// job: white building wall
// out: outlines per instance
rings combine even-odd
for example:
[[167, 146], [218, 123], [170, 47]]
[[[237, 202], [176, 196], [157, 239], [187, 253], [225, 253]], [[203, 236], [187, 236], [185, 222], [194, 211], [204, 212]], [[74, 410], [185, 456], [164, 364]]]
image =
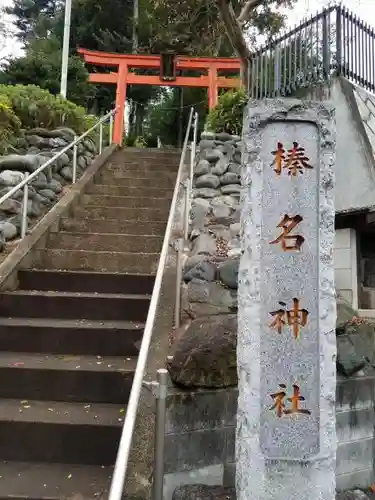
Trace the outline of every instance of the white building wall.
[[356, 233], [354, 229], [347, 228], [349, 229], [340, 229], [335, 231], [335, 247], [334, 251], [335, 271], [335, 282], [336, 290], [351, 304], [354, 309], [358, 309], [358, 281], [357, 258], [357, 248]]

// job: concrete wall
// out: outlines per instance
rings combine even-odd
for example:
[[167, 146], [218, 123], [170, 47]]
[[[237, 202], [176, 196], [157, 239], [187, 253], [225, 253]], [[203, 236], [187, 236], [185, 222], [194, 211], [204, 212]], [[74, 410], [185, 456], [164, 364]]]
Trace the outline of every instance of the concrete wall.
[[335, 282], [336, 290], [340, 292], [344, 299], [348, 301], [352, 305], [354, 309], [358, 309], [358, 281], [357, 258], [357, 243], [355, 230], [349, 228], [336, 230], [335, 235], [334, 263], [335, 267]]
[[[234, 485], [235, 473], [235, 435], [237, 400], [237, 388], [218, 390], [203, 390], [187, 391], [171, 388], [167, 401], [164, 490], [164, 500], [171, 500], [174, 489], [178, 486], [186, 484]], [[338, 446], [337, 455], [337, 489], [342, 490], [358, 487], [367, 487], [374, 482], [373, 464], [374, 454], [374, 377], [363, 373], [348, 379], [338, 376], [336, 401]]]

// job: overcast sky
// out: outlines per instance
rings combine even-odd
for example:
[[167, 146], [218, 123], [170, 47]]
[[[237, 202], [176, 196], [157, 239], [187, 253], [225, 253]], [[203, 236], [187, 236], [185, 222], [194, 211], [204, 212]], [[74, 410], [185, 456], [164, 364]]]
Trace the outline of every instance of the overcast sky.
[[[329, 0], [299, 0], [293, 10], [287, 12], [288, 18], [288, 25], [292, 26], [299, 23], [303, 18], [321, 9], [329, 4]], [[375, 0], [344, 0], [343, 4], [365, 21], [369, 21], [375, 28]], [[11, 37], [7, 40], [6, 47], [0, 53], [1, 58], [11, 54], [13, 55], [17, 55], [21, 53], [21, 49], [18, 43]], [[0, 0], [0, 7], [11, 4], [13, 0]]]

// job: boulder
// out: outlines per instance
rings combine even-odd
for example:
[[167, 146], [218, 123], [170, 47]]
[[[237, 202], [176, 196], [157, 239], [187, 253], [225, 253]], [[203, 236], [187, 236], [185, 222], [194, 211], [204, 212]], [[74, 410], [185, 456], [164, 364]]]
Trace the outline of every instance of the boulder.
[[9, 221], [3, 220], [4, 221], [0, 221], [0, 233], [2, 233], [6, 241], [8, 241], [14, 239], [17, 235], [17, 227]]
[[24, 180], [25, 175], [22, 172], [10, 170], [3, 170], [0, 174], [0, 185], [9, 186], [15, 186]]
[[195, 187], [199, 189], [200, 188], [206, 188], [215, 189], [219, 187], [220, 183], [220, 182], [219, 178], [215, 175], [210, 174], [206, 174], [196, 178], [195, 183]]
[[239, 259], [230, 259], [220, 264], [218, 269], [218, 273], [221, 281], [227, 286], [232, 289], [238, 289], [238, 285]]
[[6, 200], [0, 205], [0, 211], [7, 214], [16, 214], [20, 212], [21, 210], [21, 203], [17, 201], [10, 198]]
[[224, 132], [220, 132], [222, 133], [217, 133], [215, 137], [216, 140], [224, 142], [233, 140], [233, 136], [231, 134]]
[[193, 278], [189, 283], [187, 287], [188, 299], [190, 303], [197, 303], [208, 304], [217, 307], [223, 307], [233, 312], [237, 307], [237, 297], [235, 293], [225, 288], [217, 282], [207, 282], [201, 279]]
[[241, 165], [236, 163], [230, 163], [229, 167], [228, 168], [228, 172], [233, 173], [240, 175], [241, 173]]
[[201, 233], [194, 241], [193, 251], [193, 255], [203, 254], [204, 255], [213, 255], [216, 251], [216, 242], [214, 238], [209, 234], [205, 233]]
[[62, 168], [59, 173], [66, 181], [70, 181], [71, 182], [73, 178], [73, 174], [72, 167], [68, 166], [66, 166]]
[[23, 172], [26, 171], [31, 173], [37, 169], [40, 165], [38, 156], [34, 155], [10, 155], [0, 158], [0, 171], [8, 170], [19, 171]]
[[350, 339], [347, 335], [341, 335], [337, 337], [337, 371], [341, 374], [345, 376], [349, 377], [361, 370], [366, 366], [366, 359], [357, 352], [353, 344]]
[[214, 281], [216, 276], [216, 265], [208, 260], [205, 260], [198, 263], [184, 274], [183, 278], [185, 282], [188, 282], [195, 278], [209, 282]]
[[220, 150], [216, 149], [205, 149], [203, 152], [204, 156], [202, 157], [211, 163], [217, 162], [223, 155], [223, 154]]
[[241, 186], [237, 184], [230, 184], [226, 185], [223, 185], [221, 188], [221, 192], [224, 194], [228, 195], [233, 194], [238, 194], [238, 196], [241, 192]]
[[171, 378], [176, 384], [186, 387], [224, 388], [237, 385], [236, 349], [237, 343], [237, 315], [222, 315], [210, 316], [193, 320], [190, 325], [175, 345], [172, 361], [167, 365]]
[[216, 197], [216, 196], [220, 195], [220, 191], [215, 189], [209, 188], [198, 188], [200, 189], [195, 189], [193, 192], [193, 197], [196, 198], [203, 198], [207, 199]]
[[222, 185], [241, 184], [241, 176], [242, 175], [231, 172], [227, 172], [222, 176], [220, 178], [220, 182]]
[[205, 140], [213, 141], [215, 138], [215, 133], [210, 131], [203, 131], [201, 134], [201, 143], [204, 139]]
[[363, 490], [356, 489], [355, 490], [340, 492], [336, 494], [336, 500], [369, 500], [369, 496], [362, 491]]
[[229, 165], [229, 161], [225, 156], [221, 158], [220, 158], [213, 168], [212, 167], [211, 173], [218, 176], [222, 176], [228, 169]]
[[195, 167], [194, 170], [194, 175], [198, 177], [209, 173], [210, 169], [210, 164], [207, 160], [201, 159]]
[[337, 293], [336, 301], [337, 307], [336, 331], [336, 335], [338, 335], [345, 332], [345, 328], [346, 324], [352, 320], [353, 318], [358, 316], [358, 314], [346, 300], [342, 297], [340, 293]]
[[212, 212], [213, 216], [217, 219], [223, 218], [227, 218], [230, 216], [231, 212], [231, 208], [226, 205], [222, 204], [224, 205], [216, 205], [212, 207]]
[[213, 137], [211, 140], [210, 138], [208, 139], [207, 140], [202, 137], [202, 139], [199, 144], [200, 151], [202, 151], [206, 149], [212, 149], [213, 145]]
[[194, 267], [199, 263], [207, 259], [207, 256], [202, 254], [199, 254], [192, 256], [187, 259], [184, 265], [184, 273], [188, 272], [188, 271]]

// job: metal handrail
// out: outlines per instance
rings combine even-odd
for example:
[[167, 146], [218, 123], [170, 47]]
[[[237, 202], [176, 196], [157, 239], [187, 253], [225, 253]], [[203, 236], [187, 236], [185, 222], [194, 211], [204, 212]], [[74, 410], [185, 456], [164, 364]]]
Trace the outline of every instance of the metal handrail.
[[22, 208], [21, 239], [26, 235], [27, 227], [27, 214], [28, 192], [28, 187], [29, 183], [70, 149], [73, 148], [73, 167], [72, 184], [76, 183], [76, 180], [77, 145], [87, 136], [95, 130], [99, 125], [100, 129], [100, 134], [99, 155], [102, 151], [103, 129], [103, 125], [109, 118], [110, 122], [109, 144], [112, 143], [113, 118], [117, 111], [116, 107], [101, 118], [89, 129], [80, 136], [76, 136], [73, 141], [62, 149], [47, 161], [30, 174], [25, 174], [25, 178], [18, 184], [11, 189], [4, 195], [0, 199], [0, 205], [13, 196], [19, 189], [24, 189]]
[[[143, 380], [151, 342], [156, 314], [161, 288], [164, 270], [168, 254], [169, 243], [173, 227], [174, 218], [181, 181], [189, 136], [192, 124], [193, 114], [193, 108], [191, 108], [189, 119], [180, 160], [178, 172], [171, 205], [162, 248], [157, 271], [152, 294], [143, 336], [129, 400], [116, 460], [109, 495], [109, 500], [121, 500], [125, 482], [130, 451], [132, 442], [135, 423]], [[197, 119], [194, 124], [197, 126]]]

